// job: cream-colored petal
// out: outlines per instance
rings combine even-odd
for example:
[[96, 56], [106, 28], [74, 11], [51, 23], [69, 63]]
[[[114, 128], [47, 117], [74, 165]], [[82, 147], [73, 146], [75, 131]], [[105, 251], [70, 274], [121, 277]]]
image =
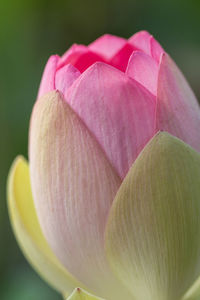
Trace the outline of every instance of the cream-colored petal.
[[191, 284], [198, 276], [200, 268], [200, 155], [188, 145], [164, 132], [160, 132], [146, 146], [135, 162], [121, 186], [115, 199], [109, 217], [106, 234], [106, 250], [111, 266], [116, 274], [138, 300], [179, 300]]
[[82, 289], [78, 288], [76, 288], [73, 292], [67, 299], [68, 300], [102, 300], [104, 299], [95, 296], [89, 293]]
[[107, 217], [115, 195], [120, 185], [121, 181], [98, 144], [85, 125], [67, 103], [59, 92], [53, 91], [36, 102], [32, 117], [30, 133], [30, 165], [32, 190], [38, 216], [44, 234], [56, 255], [73, 276], [85, 284], [93, 293], [111, 300], [121, 300], [126, 295], [126, 291], [114, 277], [107, 264], [104, 249], [104, 233]]
[[14, 161], [9, 174], [8, 181], [8, 205], [10, 218], [14, 232], [20, 247], [29, 262], [40, 275], [44, 279], [53, 287], [61, 293], [70, 294], [77, 285], [80, 286], [80, 283], [70, 275], [64, 267], [58, 260], [51, 250], [42, 233], [38, 221], [33, 201], [30, 183], [28, 162], [22, 156], [18, 156]]

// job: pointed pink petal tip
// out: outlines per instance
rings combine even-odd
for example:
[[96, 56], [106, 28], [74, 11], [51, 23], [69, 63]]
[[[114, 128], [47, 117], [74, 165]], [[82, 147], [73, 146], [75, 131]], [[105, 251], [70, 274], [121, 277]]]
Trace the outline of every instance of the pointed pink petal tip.
[[165, 54], [165, 51], [155, 38], [152, 35], [150, 39], [151, 54], [152, 58], [156, 60], [158, 64], [160, 61], [161, 57], [164, 52]]
[[37, 98], [39, 99], [41, 97], [46, 93], [55, 89], [55, 75], [58, 62], [60, 58], [58, 55], [52, 55], [48, 60], [43, 73], [42, 78], [39, 89], [38, 96]]
[[164, 51], [164, 50], [158, 42], [149, 32], [145, 31], [141, 31], [131, 36], [133, 37], [129, 38], [129, 43], [130, 43], [135, 47], [140, 50], [149, 55], [158, 62], [159, 62], [160, 58], [160, 56]]
[[149, 90], [152, 94], [156, 95], [157, 89], [157, 87], [158, 65], [153, 58], [152, 58], [144, 53], [139, 51], [135, 51], [131, 56], [127, 67], [126, 74], [134, 79], [140, 83]]
[[103, 56], [106, 60], [110, 60], [126, 43], [127, 42], [126, 39], [116, 36], [110, 34], [106, 34], [100, 37], [89, 45], [88, 48], [92, 51], [99, 54], [99, 55]]
[[61, 68], [56, 72], [55, 81], [55, 88], [59, 90], [63, 93], [64, 97], [66, 96], [66, 93], [68, 89], [73, 83], [80, 75], [81, 74], [79, 70], [74, 67], [73, 65], [69, 64]]
[[131, 44], [139, 50], [141, 50], [146, 53], [146, 54], [151, 55], [150, 47], [150, 43], [149, 42], [151, 37], [150, 33], [144, 30], [136, 33], [131, 37], [130, 36], [129, 40], [128, 40], [130, 44]]

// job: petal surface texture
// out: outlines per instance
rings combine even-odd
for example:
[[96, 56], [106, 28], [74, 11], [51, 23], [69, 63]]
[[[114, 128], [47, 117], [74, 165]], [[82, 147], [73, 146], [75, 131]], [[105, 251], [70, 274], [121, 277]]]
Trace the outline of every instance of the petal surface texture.
[[149, 33], [146, 31], [140, 31], [135, 34], [130, 38], [129, 39], [129, 43], [130, 43], [135, 47], [140, 50], [141, 50], [145, 53], [149, 55], [151, 55], [151, 45], [150, 41], [151, 37], [150, 33]]
[[86, 70], [89, 66], [93, 64], [97, 61], [104, 61], [102, 57], [95, 53], [89, 50], [88, 47], [87, 47], [83, 45], [78, 45], [74, 44], [61, 58], [59, 61], [58, 66], [58, 68], [60, 68], [67, 64], [71, 64], [81, 72], [81, 73]]
[[66, 299], [69, 300], [102, 300], [104, 299], [95, 296], [89, 293], [82, 289], [78, 288], [77, 288], [73, 291], [72, 295], [71, 295]]
[[156, 95], [157, 91], [157, 83], [158, 69], [158, 65], [155, 61], [154, 59], [144, 53], [139, 51], [135, 51], [132, 55], [129, 60], [128, 66], [126, 71], [127, 75], [131, 77], [140, 83], [148, 89], [152, 94]]
[[160, 61], [161, 55], [165, 52], [164, 50], [158, 42], [157, 39], [156, 41], [152, 35], [150, 39], [151, 54], [152, 58], [156, 60], [158, 64]]
[[67, 90], [72, 84], [80, 75], [80, 73], [73, 65], [69, 64], [61, 68], [56, 72], [55, 81], [55, 88], [62, 92], [65, 97]]
[[135, 49], [132, 45], [127, 42], [123, 48], [109, 61], [109, 64], [122, 71], [125, 72], [129, 59], [131, 55]]
[[102, 56], [108, 61], [112, 59], [125, 45], [128, 42], [123, 38], [119, 37], [108, 34], [105, 34], [93, 42], [88, 46], [89, 49]]
[[129, 43], [135, 47], [137, 49], [142, 51], [153, 58], [154, 59], [159, 63], [161, 54], [165, 51], [164, 50], [161, 46], [155, 39], [151, 34], [146, 31], [140, 31], [135, 34], [130, 38], [129, 39]]
[[29, 262], [33, 267], [41, 276], [44, 279], [53, 287], [61, 293], [70, 294], [76, 286], [81, 284], [73, 278], [61, 264], [51, 250], [42, 233], [38, 220], [35, 209], [31, 191], [28, 162], [22, 157], [17, 157], [13, 164], [9, 174], [8, 183], [8, 201], [9, 213], [13, 229], [18, 242], [22, 251]]
[[200, 151], [200, 108], [198, 103], [191, 89], [183, 76], [175, 64], [167, 54], [163, 54], [160, 66], [158, 78], [157, 103], [156, 122], [157, 130], [162, 130], [167, 131], [173, 135], [181, 139], [190, 145], [198, 151]]
[[135, 297], [135, 299], [146, 300], [172, 300], [179, 299], [199, 275], [200, 265], [200, 155], [187, 144], [165, 132], [160, 132], [146, 146], [133, 165], [121, 186], [114, 201], [109, 217], [106, 233], [106, 252], [112, 268], [116, 275], [120, 278]]
[[104, 63], [96, 63], [87, 70], [77, 79], [75, 83], [68, 91], [65, 99], [84, 122], [95, 137], [107, 155], [111, 163], [114, 167], [121, 178], [125, 176], [133, 162], [145, 145], [154, 134], [155, 119], [155, 97], [137, 82], [120, 71]]
[[108, 213], [115, 195], [120, 185], [121, 181], [96, 141], [83, 123], [58, 92], [54, 91], [46, 95], [37, 102], [33, 111], [30, 132], [30, 159], [32, 188], [37, 212], [44, 234], [52, 248], [60, 260], [73, 275], [96, 294], [109, 299], [122, 299], [125, 292], [113, 276], [107, 264], [104, 252], [104, 231]]

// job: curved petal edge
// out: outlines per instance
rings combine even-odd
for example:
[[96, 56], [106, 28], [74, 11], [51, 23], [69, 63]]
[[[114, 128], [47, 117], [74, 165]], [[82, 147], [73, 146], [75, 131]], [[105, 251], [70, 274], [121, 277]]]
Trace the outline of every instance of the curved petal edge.
[[117, 194], [110, 212], [106, 232], [106, 248], [107, 256], [113, 270], [118, 278], [121, 279], [136, 299], [180, 299], [198, 276], [200, 272], [200, 191], [200, 154], [180, 140], [164, 132], [160, 132], [149, 142], [136, 160], [122, 184]]
[[7, 189], [8, 203], [9, 215], [14, 233], [20, 247], [24, 255], [32, 266], [40, 275], [43, 279], [59, 292], [70, 295], [75, 286], [83, 286], [82, 284], [72, 277], [64, 267], [63, 267], [54, 254], [47, 243], [40, 228], [33, 202], [30, 183], [28, 162], [21, 156], [18, 156], [13, 163], [9, 173]]

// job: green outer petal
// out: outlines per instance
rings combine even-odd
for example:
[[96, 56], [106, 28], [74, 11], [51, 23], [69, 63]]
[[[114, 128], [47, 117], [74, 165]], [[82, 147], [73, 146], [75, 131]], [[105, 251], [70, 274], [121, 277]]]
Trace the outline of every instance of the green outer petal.
[[198, 276], [200, 268], [200, 155], [188, 145], [164, 132], [160, 132], [150, 141], [135, 162], [121, 186], [116, 196], [110, 213], [106, 231], [106, 253], [111, 266], [118, 278], [122, 280], [129, 290], [138, 300], [179, 300], [191, 284]]
[[103, 298], [100, 298], [93, 295], [89, 293], [82, 289], [78, 288], [76, 288], [73, 292], [67, 299], [68, 300], [103, 300]]
[[33, 267], [41, 276], [44, 279], [53, 287], [60, 292], [69, 295], [76, 286], [83, 286], [75, 279], [68, 272], [61, 264], [53, 253], [46, 241], [41, 230], [36, 214], [32, 197], [29, 174], [29, 169], [27, 161], [23, 157], [19, 156], [14, 161], [9, 173], [7, 190], [8, 198], [8, 206], [11, 223], [17, 240], [22, 251], [29, 262]]

